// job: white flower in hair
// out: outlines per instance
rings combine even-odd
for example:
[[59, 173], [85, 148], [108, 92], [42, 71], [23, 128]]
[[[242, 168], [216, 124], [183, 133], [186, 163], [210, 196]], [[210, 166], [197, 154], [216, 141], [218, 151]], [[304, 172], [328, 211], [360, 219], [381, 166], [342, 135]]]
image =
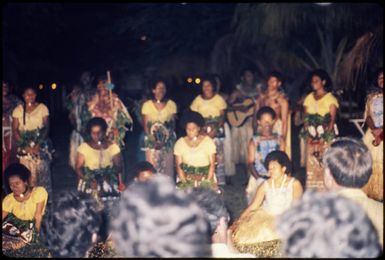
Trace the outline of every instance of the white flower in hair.
[[316, 130], [314, 126], [310, 126], [309, 128], [308, 126], [308, 131], [312, 137], [316, 137]]
[[34, 147], [35, 146], [35, 142], [32, 141], [30, 144], [30, 147]]
[[318, 125], [320, 126], [317, 126], [317, 132], [320, 137], [324, 132], [324, 129], [322, 125]]

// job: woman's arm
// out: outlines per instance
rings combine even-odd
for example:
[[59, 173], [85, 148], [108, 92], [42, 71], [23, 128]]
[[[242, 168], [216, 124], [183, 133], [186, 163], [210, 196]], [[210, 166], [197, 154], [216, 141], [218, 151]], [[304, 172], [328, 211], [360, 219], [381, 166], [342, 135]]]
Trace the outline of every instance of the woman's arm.
[[281, 98], [281, 115], [282, 125], [281, 134], [284, 140], [286, 140], [287, 131], [288, 127], [289, 109], [289, 105], [287, 99], [285, 98]]
[[145, 135], [148, 135], [149, 133], [149, 129], [147, 127], [148, 120], [148, 116], [143, 114], [142, 113], [143, 123], [143, 127]]
[[300, 199], [303, 193], [303, 189], [301, 183], [297, 180], [295, 180], [293, 184], [293, 202]]
[[36, 231], [39, 233], [41, 225], [43, 214], [43, 212], [44, 204], [47, 202], [43, 201], [36, 204], [36, 210], [34, 218], [35, 218], [35, 223]]
[[215, 158], [215, 154], [211, 154], [213, 155], [210, 155], [210, 165], [208, 175], [208, 180], [213, 180], [215, 172], [215, 164], [216, 160]]
[[334, 128], [334, 125], [336, 121], [337, 109], [337, 107], [333, 104], [334, 105], [330, 105], [329, 111], [330, 110], [331, 119], [329, 124], [328, 129], [331, 130]]
[[7, 216], [9, 213], [3, 210], [2, 213], [2, 221], [4, 221], [4, 220]]
[[118, 175], [118, 179], [119, 185], [123, 184], [123, 180], [122, 176], [123, 170], [123, 163], [122, 157], [120, 151], [119, 153], [115, 155], [112, 159], [113, 163], [114, 166], [117, 171]]
[[18, 118], [13, 117], [12, 122], [12, 131], [16, 141], [19, 141], [21, 138], [20, 133], [18, 127], [19, 129], [19, 122]]
[[78, 178], [80, 179], [84, 179], [84, 174], [82, 173], [82, 169], [85, 164], [85, 159], [84, 155], [78, 152], [76, 158], [76, 173]]
[[182, 157], [178, 155], [175, 155], [175, 157], [177, 173], [179, 177], [179, 178], [182, 182], [186, 182], [186, 176], [184, 172], [181, 168], [180, 164], [182, 163]]
[[248, 149], [248, 156], [247, 154], [248, 160], [248, 169], [251, 174], [257, 179], [259, 178], [258, 173], [256, 170], [254, 165], [255, 161], [255, 144], [252, 138], [249, 142]]
[[45, 116], [43, 119], [43, 129], [44, 129], [41, 134], [42, 134], [42, 136], [45, 140], [48, 136], [50, 126], [49, 121], [49, 116]]

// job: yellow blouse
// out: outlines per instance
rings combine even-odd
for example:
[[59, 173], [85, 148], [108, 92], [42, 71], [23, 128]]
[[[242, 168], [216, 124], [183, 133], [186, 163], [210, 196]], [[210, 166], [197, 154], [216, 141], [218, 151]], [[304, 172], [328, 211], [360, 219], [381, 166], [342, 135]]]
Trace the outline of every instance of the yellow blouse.
[[303, 106], [307, 108], [306, 109], [307, 114], [321, 114], [319, 115], [324, 116], [328, 113], [330, 113], [330, 105], [335, 105], [338, 109], [339, 105], [337, 100], [331, 92], [328, 93], [320, 99], [318, 100], [317, 101], [314, 97], [313, 92], [306, 96]]
[[205, 118], [207, 118], [211, 116], [214, 117], [220, 116], [221, 109], [222, 110], [227, 109], [227, 105], [225, 101], [220, 95], [216, 94], [211, 99], [207, 100], [203, 99], [201, 95], [197, 96], [192, 103], [190, 107], [191, 110], [199, 113]]
[[184, 137], [178, 139], [174, 147], [174, 155], [181, 156], [182, 158], [182, 162], [187, 164], [191, 166], [197, 167], [208, 166], [210, 163], [210, 156], [216, 153], [216, 148], [215, 144], [211, 138], [206, 135], [198, 146], [193, 148], [189, 146], [184, 139]]
[[4, 199], [2, 205], [3, 211], [14, 214], [18, 219], [25, 220], [33, 220], [36, 212], [36, 203], [44, 202], [43, 210], [43, 214], [44, 214], [48, 197], [48, 194], [44, 187], [33, 187], [30, 198], [24, 202], [20, 202], [15, 199], [13, 193], [8, 194]]
[[17, 118], [19, 122], [19, 130], [34, 130], [38, 128], [42, 128], [43, 126], [43, 121], [44, 117], [49, 116], [49, 112], [47, 107], [43, 104], [41, 103], [30, 113], [26, 113], [25, 116], [25, 124], [24, 126], [23, 119], [23, 105], [18, 105], [13, 111], [12, 116], [13, 118]]
[[173, 115], [177, 113], [177, 108], [176, 104], [172, 100], [168, 100], [165, 106], [161, 111], [157, 110], [152, 100], [147, 100], [143, 105], [141, 111], [142, 114], [148, 116], [150, 122], [160, 122], [162, 123], [168, 121], [172, 118]]
[[103, 168], [114, 165], [113, 164], [112, 159], [116, 154], [120, 153], [120, 149], [118, 145], [114, 143], [104, 150], [98, 150], [94, 149], [85, 142], [79, 146], [77, 151], [85, 157], [85, 166], [92, 170]]

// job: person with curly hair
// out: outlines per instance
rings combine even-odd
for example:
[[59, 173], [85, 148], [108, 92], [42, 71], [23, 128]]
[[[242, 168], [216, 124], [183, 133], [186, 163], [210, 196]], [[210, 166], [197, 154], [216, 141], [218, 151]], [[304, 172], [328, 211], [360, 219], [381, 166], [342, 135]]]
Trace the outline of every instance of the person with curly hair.
[[342, 196], [332, 193], [324, 193], [306, 192], [302, 199], [295, 205], [283, 213], [278, 219], [276, 225], [277, 232], [282, 240], [283, 253], [285, 257], [304, 258], [375, 258], [380, 256], [382, 252], [381, 247], [378, 241], [378, 235], [371, 221], [363, 209], [356, 203]]
[[325, 168], [324, 177], [325, 186], [328, 191], [334, 192], [351, 200], [358, 203], [366, 212], [376, 228], [378, 232], [381, 246], [383, 247], [383, 224], [384, 222], [383, 203], [379, 202], [368, 197], [361, 188], [366, 186], [372, 175], [372, 158], [368, 148], [362, 141], [352, 138], [344, 137], [336, 139], [326, 151], [323, 158], [323, 164]]
[[209, 230], [208, 222], [204, 214], [195, 201], [190, 198], [185, 192], [176, 189], [172, 180], [164, 175], [157, 175], [147, 182], [133, 182], [122, 194], [122, 198], [119, 203], [116, 212], [110, 224], [110, 228], [113, 242], [119, 254], [123, 257], [206, 257], [211, 255], [208, 228]]
[[173, 147], [176, 141], [175, 126], [175, 122], [177, 110], [177, 107], [174, 101], [166, 98], [167, 89], [166, 84], [164, 79], [159, 78], [155, 79], [151, 87], [153, 99], [144, 102], [141, 109], [141, 113], [143, 117], [143, 124], [145, 133], [143, 150], [145, 151], [146, 159], [149, 162], [155, 167], [158, 173], [164, 174], [174, 179], [174, 168]]
[[103, 118], [96, 117], [89, 120], [87, 124], [87, 132], [91, 137], [91, 139], [81, 144], [78, 149], [76, 165], [76, 172], [78, 179], [78, 189], [79, 191], [91, 194], [100, 202], [119, 197], [120, 192], [124, 190], [125, 186], [123, 182], [123, 162], [120, 149], [118, 145], [106, 137], [107, 124]]
[[42, 232], [41, 236], [42, 240], [49, 249], [53, 257], [75, 257], [80, 258], [85, 257], [87, 252], [97, 240], [97, 235], [99, 231], [101, 223], [101, 216], [100, 209], [95, 199], [88, 194], [80, 193], [73, 191], [59, 193], [52, 210], [48, 211], [42, 225]]
[[178, 175], [177, 182], [177, 186], [184, 189], [188, 188], [201, 186], [210, 187], [218, 191], [218, 188], [215, 173], [215, 162], [216, 146], [212, 139], [208, 136], [201, 133], [201, 129], [204, 125], [204, 118], [198, 112], [190, 111], [186, 111], [182, 116], [180, 123], [182, 128], [184, 128], [186, 132], [186, 136], [179, 138], [174, 147], [174, 152], [176, 163], [176, 167]]
[[40, 229], [48, 198], [48, 194], [44, 187], [36, 186], [32, 187], [28, 181], [31, 175], [29, 169], [23, 165], [18, 163], [13, 163], [6, 168], [4, 175], [4, 181], [7, 188], [10, 192], [4, 199], [2, 203], [2, 244], [3, 250], [18, 249], [25, 246], [30, 243], [38, 242], [38, 236]]

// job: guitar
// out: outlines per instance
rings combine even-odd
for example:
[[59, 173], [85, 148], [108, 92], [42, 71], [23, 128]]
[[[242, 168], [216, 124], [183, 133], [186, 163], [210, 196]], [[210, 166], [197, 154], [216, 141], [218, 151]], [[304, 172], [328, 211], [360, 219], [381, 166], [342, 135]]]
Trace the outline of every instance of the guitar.
[[252, 98], [245, 98], [240, 102], [236, 102], [227, 109], [227, 111], [226, 116], [228, 121], [232, 126], [237, 127], [241, 127], [246, 121], [249, 117], [254, 115], [255, 111], [255, 104]]

